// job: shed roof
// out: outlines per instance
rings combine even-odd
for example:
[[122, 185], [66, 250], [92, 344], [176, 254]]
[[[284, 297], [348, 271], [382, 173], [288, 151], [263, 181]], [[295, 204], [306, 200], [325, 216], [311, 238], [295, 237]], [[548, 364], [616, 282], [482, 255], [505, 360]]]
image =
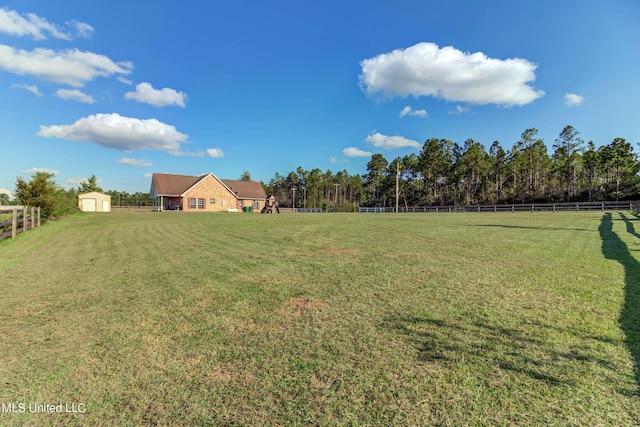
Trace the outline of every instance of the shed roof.
[[94, 191], [94, 192], [81, 193], [77, 195], [80, 199], [87, 198], [95, 198], [97, 197], [105, 199], [108, 198], [110, 199], [111, 197], [110, 195], [103, 193]]

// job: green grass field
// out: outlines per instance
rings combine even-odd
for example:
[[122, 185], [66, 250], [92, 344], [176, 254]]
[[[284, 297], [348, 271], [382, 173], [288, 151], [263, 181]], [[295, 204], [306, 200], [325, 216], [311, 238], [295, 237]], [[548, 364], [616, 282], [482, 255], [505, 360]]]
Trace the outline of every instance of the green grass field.
[[[545, 425], [623, 426], [640, 424], [640, 238], [640, 219], [631, 213], [335, 214], [279, 214], [117, 213], [70, 216], [0, 243], [0, 425], [439, 425], [444, 426]], [[81, 413], [32, 413], [33, 404], [62, 404], [85, 410]]]

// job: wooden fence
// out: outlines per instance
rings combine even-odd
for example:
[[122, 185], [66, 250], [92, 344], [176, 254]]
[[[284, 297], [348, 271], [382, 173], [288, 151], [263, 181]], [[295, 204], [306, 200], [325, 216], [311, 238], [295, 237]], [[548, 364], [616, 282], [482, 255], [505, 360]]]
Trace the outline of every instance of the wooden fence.
[[[609, 202], [586, 202], [564, 203], [540, 203], [518, 204], [484, 205], [433, 206], [411, 207], [399, 207], [398, 212], [403, 213], [442, 212], [521, 212], [526, 211], [530, 212], [543, 211], [553, 212], [560, 211], [600, 211], [623, 210], [629, 210], [637, 212], [640, 206], [640, 202], [634, 201], [611, 201]], [[360, 207], [359, 213], [373, 213], [396, 212], [396, 209], [392, 207]]]
[[[0, 240], [10, 237], [15, 238], [18, 233], [25, 232], [29, 229], [32, 229], [41, 225], [40, 207], [7, 206], [0, 206]], [[8, 220], [3, 220], [4, 217], [10, 217], [12, 218]]]

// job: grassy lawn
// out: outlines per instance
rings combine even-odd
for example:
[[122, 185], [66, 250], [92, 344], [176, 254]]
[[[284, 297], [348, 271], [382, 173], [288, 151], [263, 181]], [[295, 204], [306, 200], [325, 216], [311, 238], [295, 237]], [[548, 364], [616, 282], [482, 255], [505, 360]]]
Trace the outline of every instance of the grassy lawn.
[[[284, 214], [280, 215], [118, 212], [72, 216], [0, 243], [0, 403], [26, 404], [25, 413], [0, 413], [0, 425], [472, 425], [551, 425], [620, 426], [640, 424], [640, 233], [640, 219], [629, 213], [339, 214]], [[83, 413], [30, 413], [29, 405], [82, 404]]]

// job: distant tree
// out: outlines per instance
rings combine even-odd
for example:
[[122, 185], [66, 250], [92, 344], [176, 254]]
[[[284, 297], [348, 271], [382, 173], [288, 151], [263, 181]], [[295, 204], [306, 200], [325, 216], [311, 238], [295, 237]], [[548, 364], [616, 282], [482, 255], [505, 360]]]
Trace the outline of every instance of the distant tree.
[[554, 147], [558, 156], [555, 157], [564, 163], [561, 168], [565, 174], [566, 180], [566, 200], [569, 201], [572, 194], [572, 178], [575, 173], [575, 166], [580, 153], [581, 148], [584, 142], [578, 137], [579, 132], [573, 128], [574, 127], [569, 125], [564, 128], [555, 141]]
[[588, 192], [588, 201], [591, 202], [594, 193], [596, 181], [598, 174], [598, 168], [600, 161], [600, 155], [596, 149], [595, 144], [590, 140], [587, 145], [587, 150], [583, 154], [583, 166], [584, 180], [587, 186]]
[[465, 142], [460, 152], [458, 160], [460, 164], [459, 172], [458, 176], [460, 176], [464, 185], [465, 203], [470, 204], [478, 203], [481, 189], [486, 183], [490, 167], [489, 156], [482, 144], [469, 138]]
[[0, 205], [9, 205], [10, 202], [9, 199], [8, 195], [4, 193], [0, 193]]
[[[367, 169], [368, 173], [365, 178], [366, 182], [369, 187], [372, 202], [374, 206], [379, 206], [380, 198], [384, 193], [382, 186], [389, 162], [384, 157], [382, 154], [377, 153], [372, 155], [371, 159], [367, 164]], [[384, 206], [384, 200], [382, 202]]]
[[246, 170], [241, 174], [240, 179], [242, 181], [252, 181], [252, 179], [249, 171], [247, 170]]
[[493, 187], [495, 195], [494, 198], [494, 204], [498, 204], [502, 196], [502, 189], [504, 180], [504, 176], [506, 172], [506, 153], [500, 145], [499, 141], [494, 141], [490, 149], [489, 154], [491, 159], [492, 169], [492, 178], [494, 187]]
[[626, 198], [636, 196], [638, 189], [638, 176], [639, 166], [637, 157], [630, 143], [623, 138], [615, 138], [613, 142], [606, 146], [601, 147], [599, 151], [602, 167], [605, 174], [605, 188], [608, 196], [614, 194], [616, 202], [621, 198]]
[[78, 188], [78, 192], [80, 193], [95, 192], [103, 192], [103, 189], [98, 186], [97, 183], [97, 177], [93, 174], [86, 182], [82, 182]]
[[55, 195], [57, 202], [55, 212], [54, 210], [54, 215], [59, 216], [66, 215], [79, 212], [80, 210], [78, 206], [78, 193], [75, 188], [71, 188], [67, 190], [61, 187], [57, 187]]
[[29, 182], [18, 176], [16, 183], [16, 189], [15, 194], [20, 203], [26, 206], [41, 207], [41, 217], [45, 219], [49, 218], [55, 211], [58, 205], [58, 199], [56, 195], [57, 187], [53, 179], [55, 175], [44, 172], [38, 172], [32, 176]]
[[[548, 162], [547, 150], [542, 139], [537, 138], [538, 130], [534, 128], [526, 129], [522, 134], [520, 141], [517, 142], [515, 146], [522, 153], [523, 179], [526, 180], [526, 187], [529, 199], [533, 200], [539, 195], [539, 191], [546, 163]], [[523, 188], [526, 188], [523, 182]]]

